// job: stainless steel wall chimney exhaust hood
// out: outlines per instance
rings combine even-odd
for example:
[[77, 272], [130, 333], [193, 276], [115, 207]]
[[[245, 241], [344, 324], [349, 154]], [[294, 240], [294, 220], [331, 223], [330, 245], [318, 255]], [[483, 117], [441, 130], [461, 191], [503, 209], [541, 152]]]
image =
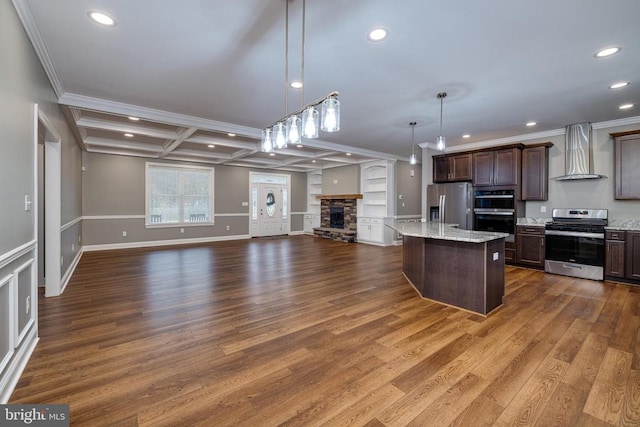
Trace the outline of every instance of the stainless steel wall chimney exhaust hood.
[[591, 124], [587, 122], [570, 125], [566, 127], [565, 144], [565, 175], [553, 179], [558, 180], [572, 180], [593, 179], [606, 178], [606, 176], [593, 173], [593, 156], [591, 138]]

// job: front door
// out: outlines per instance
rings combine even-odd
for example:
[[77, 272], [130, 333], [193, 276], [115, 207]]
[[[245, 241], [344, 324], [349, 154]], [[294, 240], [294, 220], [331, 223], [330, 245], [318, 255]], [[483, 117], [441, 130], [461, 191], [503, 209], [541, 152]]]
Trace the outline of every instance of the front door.
[[260, 174], [252, 178], [251, 191], [251, 236], [258, 237], [280, 235], [285, 235], [289, 233], [290, 226], [289, 219], [289, 188], [287, 176], [275, 175], [264, 175]]

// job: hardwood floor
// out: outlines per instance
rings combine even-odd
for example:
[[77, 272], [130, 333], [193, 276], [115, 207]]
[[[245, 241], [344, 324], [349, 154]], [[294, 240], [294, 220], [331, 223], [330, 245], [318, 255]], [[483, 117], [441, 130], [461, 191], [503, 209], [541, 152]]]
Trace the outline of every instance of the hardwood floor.
[[640, 425], [640, 288], [552, 275], [508, 266], [505, 305], [487, 318], [420, 299], [402, 275], [402, 248], [340, 243], [303, 235], [290, 238], [220, 242], [206, 245], [84, 253], [63, 297], [40, 299], [40, 341], [12, 397], [11, 403], [69, 403], [72, 425], [173, 426], [201, 425], [268, 426], [276, 425], [459, 426], [515, 425], [568, 426]]

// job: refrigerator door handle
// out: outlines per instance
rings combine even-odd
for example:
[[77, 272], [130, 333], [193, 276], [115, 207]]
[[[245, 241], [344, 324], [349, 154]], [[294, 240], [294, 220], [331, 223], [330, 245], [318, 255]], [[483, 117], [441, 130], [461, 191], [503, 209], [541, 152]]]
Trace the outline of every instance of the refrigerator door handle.
[[440, 222], [443, 223], [445, 222], [445, 213], [446, 199], [446, 195], [442, 194], [444, 195], [440, 195]]

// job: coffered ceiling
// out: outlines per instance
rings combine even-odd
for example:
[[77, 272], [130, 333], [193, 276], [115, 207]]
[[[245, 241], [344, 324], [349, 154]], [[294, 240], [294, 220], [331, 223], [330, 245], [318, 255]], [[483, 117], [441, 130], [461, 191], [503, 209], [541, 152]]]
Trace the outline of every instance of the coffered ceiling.
[[[12, 0], [59, 99], [87, 151], [294, 171], [304, 171], [377, 159], [407, 159], [413, 149], [409, 122], [417, 121], [414, 143], [431, 147], [439, 134], [440, 104], [436, 93], [445, 91], [442, 132], [450, 150], [556, 135], [568, 124], [583, 122], [640, 123], [640, 4], [637, 0], [483, 1], [464, 0], [445, 2], [418, 0], [306, 0], [305, 71], [302, 77], [302, 0], [289, 0], [289, 80], [304, 78], [304, 100], [300, 89], [287, 89], [289, 112], [334, 90], [340, 92], [343, 125], [338, 133], [320, 133], [319, 139], [303, 141], [302, 147], [290, 147], [270, 155], [259, 151], [260, 131], [285, 115], [285, 0], [184, 0], [177, 2], [102, 0]], [[116, 27], [103, 27], [87, 18], [90, 11], [105, 12], [115, 19]], [[374, 27], [385, 27], [389, 37], [374, 43], [366, 35]], [[594, 58], [596, 51], [614, 45], [623, 50], [608, 58]], [[631, 83], [622, 89], [608, 89], [619, 80]], [[623, 111], [617, 107], [627, 102], [636, 105]]]

